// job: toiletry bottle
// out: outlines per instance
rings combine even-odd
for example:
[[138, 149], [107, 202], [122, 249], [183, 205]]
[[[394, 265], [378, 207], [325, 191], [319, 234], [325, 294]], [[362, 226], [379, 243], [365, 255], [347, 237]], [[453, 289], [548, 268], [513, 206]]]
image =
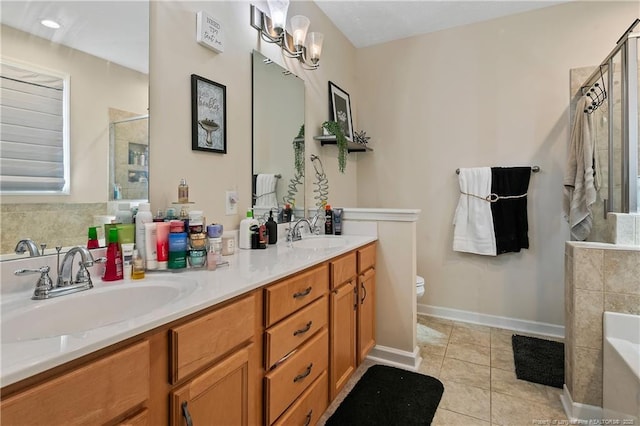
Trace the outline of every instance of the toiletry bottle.
[[258, 221], [253, 218], [253, 211], [249, 208], [246, 214], [246, 218], [240, 222], [239, 237], [238, 246], [242, 249], [252, 249], [251, 226], [258, 225]]
[[187, 184], [186, 179], [182, 178], [178, 187], [178, 203], [188, 203], [189, 201], [189, 187]]
[[156, 234], [157, 242], [157, 262], [158, 270], [166, 270], [168, 262], [168, 241], [170, 229], [170, 222], [157, 222], [156, 225], [157, 230]]
[[133, 223], [132, 213], [131, 212], [129, 203], [118, 203], [118, 209], [116, 213], [116, 223], [129, 224]]
[[155, 270], [158, 268], [157, 259], [157, 223], [154, 222], [144, 223], [145, 233], [145, 262], [147, 270]]
[[131, 279], [135, 280], [137, 279], [141, 279], [145, 277], [145, 268], [144, 259], [140, 255], [137, 249], [134, 249], [133, 254], [132, 266]]
[[187, 264], [188, 234], [183, 231], [178, 232], [170, 232], [169, 237], [169, 246], [168, 269], [181, 269], [186, 268]]
[[341, 235], [342, 233], [342, 223], [343, 209], [341, 208], [334, 208], [333, 211], [333, 222], [334, 234], [337, 235]]
[[165, 222], [165, 217], [163, 211], [160, 209], [159, 209], [156, 214], [153, 218], [153, 222]]
[[88, 230], [88, 236], [87, 249], [90, 249], [99, 248], [99, 242], [97, 234], [97, 227], [89, 227]]
[[108, 242], [104, 275], [102, 276], [103, 281], [114, 281], [123, 279], [123, 262], [122, 255], [118, 241], [118, 232], [117, 228], [110, 228], [108, 238]]
[[152, 223], [153, 219], [149, 203], [139, 203], [138, 210], [137, 215], [136, 213], [135, 242], [136, 246], [140, 255], [146, 262], [145, 241], [145, 234], [144, 225], [147, 223]]
[[291, 222], [293, 213], [292, 214], [292, 209], [290, 204], [286, 203], [285, 206], [283, 213], [283, 221], [286, 222]]
[[333, 211], [331, 210], [331, 206], [327, 204], [325, 207], [325, 234], [328, 235], [332, 235], [333, 233]]
[[277, 242], [277, 229], [278, 231], [277, 224], [273, 218], [273, 211], [269, 211], [269, 217], [266, 223], [266, 226], [268, 234], [268, 244], [276, 244]]

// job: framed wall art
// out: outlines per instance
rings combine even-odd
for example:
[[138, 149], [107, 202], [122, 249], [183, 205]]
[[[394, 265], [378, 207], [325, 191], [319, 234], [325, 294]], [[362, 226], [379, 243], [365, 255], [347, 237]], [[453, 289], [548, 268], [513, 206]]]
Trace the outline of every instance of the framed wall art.
[[226, 139], [226, 86], [220, 84], [197, 75], [191, 74], [191, 81], [192, 105], [192, 150], [206, 151], [226, 154], [227, 150]]
[[329, 82], [329, 86], [330, 110], [331, 120], [337, 122], [342, 129], [346, 139], [353, 142], [353, 129], [349, 94], [330, 81]]

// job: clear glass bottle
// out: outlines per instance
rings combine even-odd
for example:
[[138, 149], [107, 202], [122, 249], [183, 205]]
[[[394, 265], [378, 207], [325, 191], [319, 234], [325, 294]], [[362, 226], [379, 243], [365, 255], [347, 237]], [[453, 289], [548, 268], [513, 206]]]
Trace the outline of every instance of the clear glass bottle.
[[133, 254], [131, 278], [132, 280], [141, 279], [145, 278], [145, 269], [144, 260], [139, 254], [137, 249], [134, 249]]
[[189, 187], [186, 182], [186, 179], [182, 178], [178, 187], [178, 203], [188, 203], [189, 201]]

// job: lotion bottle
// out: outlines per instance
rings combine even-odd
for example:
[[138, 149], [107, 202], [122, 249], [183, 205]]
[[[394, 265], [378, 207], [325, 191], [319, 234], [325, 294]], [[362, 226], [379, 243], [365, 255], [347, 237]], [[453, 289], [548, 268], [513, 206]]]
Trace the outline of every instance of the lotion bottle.
[[253, 211], [249, 208], [246, 214], [246, 218], [240, 222], [239, 235], [238, 247], [242, 249], [252, 249], [251, 238], [251, 226], [258, 225], [258, 221], [253, 218]]
[[150, 210], [150, 203], [140, 203], [138, 209], [136, 216], [135, 229], [135, 243], [138, 250], [140, 256], [144, 259], [146, 264], [145, 237], [145, 233], [144, 224], [153, 222], [153, 216]]

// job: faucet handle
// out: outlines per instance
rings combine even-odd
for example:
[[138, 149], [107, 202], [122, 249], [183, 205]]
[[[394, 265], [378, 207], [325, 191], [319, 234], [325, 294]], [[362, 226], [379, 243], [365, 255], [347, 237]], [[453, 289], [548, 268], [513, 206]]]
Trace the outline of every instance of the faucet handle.
[[51, 279], [48, 274], [50, 270], [50, 266], [44, 266], [39, 268], [33, 269], [21, 269], [14, 271], [14, 275], [18, 276], [32, 274], [36, 273], [40, 273], [41, 275], [36, 284], [34, 295], [35, 296], [40, 293], [49, 291], [53, 289], [53, 283]]

